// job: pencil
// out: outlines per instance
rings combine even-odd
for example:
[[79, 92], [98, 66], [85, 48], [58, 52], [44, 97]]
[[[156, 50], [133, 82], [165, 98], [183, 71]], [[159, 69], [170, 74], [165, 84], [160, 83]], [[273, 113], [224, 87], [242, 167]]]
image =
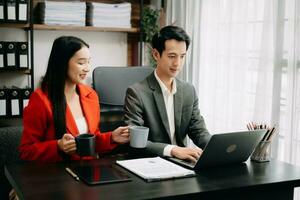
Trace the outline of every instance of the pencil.
[[249, 124], [247, 124], [247, 128], [248, 130], [252, 130], [251, 127], [251, 125]]
[[270, 131], [270, 129], [267, 129], [267, 131], [264, 135], [261, 141], [266, 141], [266, 138], [268, 138], [268, 135]]
[[271, 131], [266, 140], [267, 141], [271, 141], [272, 138], [275, 132], [276, 128], [275, 126], [274, 126]]
[[79, 178], [70, 168], [66, 167], [65, 169], [74, 179], [75, 177], [75, 180], [79, 181]]

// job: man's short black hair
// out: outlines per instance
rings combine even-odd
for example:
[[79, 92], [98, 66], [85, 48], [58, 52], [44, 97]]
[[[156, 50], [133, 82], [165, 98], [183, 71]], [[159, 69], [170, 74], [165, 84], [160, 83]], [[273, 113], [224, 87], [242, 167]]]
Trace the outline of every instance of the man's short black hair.
[[157, 33], [153, 36], [152, 41], [152, 48], [157, 50], [161, 56], [162, 53], [165, 49], [165, 42], [168, 40], [174, 39], [178, 41], [184, 41], [186, 44], [186, 49], [187, 51], [190, 43], [190, 38], [186, 32], [185, 31], [185, 30], [180, 27], [174, 26], [165, 26]]

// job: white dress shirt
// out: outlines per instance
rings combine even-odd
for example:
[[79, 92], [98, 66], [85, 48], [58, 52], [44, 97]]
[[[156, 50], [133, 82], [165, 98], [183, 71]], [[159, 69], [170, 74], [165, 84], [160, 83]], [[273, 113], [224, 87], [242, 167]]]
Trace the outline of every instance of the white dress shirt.
[[171, 145], [167, 145], [164, 149], [163, 154], [165, 156], [171, 156], [171, 152], [172, 148], [176, 146], [175, 129], [175, 125], [174, 106], [174, 94], [175, 94], [177, 90], [176, 85], [176, 81], [177, 80], [173, 79], [172, 88], [170, 92], [167, 87], [165, 85], [160, 79], [157, 74], [155, 69], [154, 73], [155, 77], [157, 80], [160, 86], [163, 96], [165, 104], [165, 106], [168, 118], [169, 126], [169, 131], [170, 135], [169, 136], [171, 141]]
[[87, 122], [85, 118], [86, 117], [79, 117], [81, 118], [76, 118], [75, 120], [77, 128], [79, 132], [79, 134], [88, 133], [88, 127]]

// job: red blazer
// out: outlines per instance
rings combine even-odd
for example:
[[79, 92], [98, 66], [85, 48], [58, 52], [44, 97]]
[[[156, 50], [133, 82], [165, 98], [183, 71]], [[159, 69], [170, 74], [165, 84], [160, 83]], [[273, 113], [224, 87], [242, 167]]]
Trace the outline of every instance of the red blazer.
[[[52, 106], [48, 97], [41, 89], [36, 89], [30, 97], [28, 105], [24, 110], [23, 119], [23, 124], [24, 128], [19, 149], [20, 151], [20, 158], [24, 160], [34, 160], [52, 162], [64, 160], [63, 158], [57, 144], [57, 139], [55, 138], [54, 123], [53, 119]], [[91, 88], [82, 84], [78, 84], [77, 88], [79, 92], [80, 100], [84, 115], [88, 125], [89, 132], [96, 135], [96, 152], [100, 153], [110, 151], [116, 146], [111, 139], [111, 132], [105, 133], [100, 133], [99, 129], [100, 117], [100, 109], [98, 97], [95, 91]], [[79, 134], [75, 121], [68, 106], [66, 107], [66, 126], [67, 132], [71, 134], [75, 137]], [[77, 154], [71, 156], [71, 160], [77, 160], [81, 158]]]

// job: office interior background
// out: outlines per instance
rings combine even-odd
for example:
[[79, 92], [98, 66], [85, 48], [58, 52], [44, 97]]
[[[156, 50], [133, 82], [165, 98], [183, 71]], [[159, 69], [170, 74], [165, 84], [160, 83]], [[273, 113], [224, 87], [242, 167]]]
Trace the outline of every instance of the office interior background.
[[[247, 129], [246, 124], [250, 122], [264, 123], [270, 125], [276, 125], [277, 131], [271, 147], [273, 158], [300, 166], [300, 0], [163, 0], [165, 15], [165, 25], [174, 24], [182, 27], [190, 34], [192, 41], [180, 78], [193, 84], [198, 92], [200, 110], [206, 121], [207, 127], [212, 134]], [[35, 30], [34, 55], [34, 84], [36, 89], [45, 70], [53, 41], [56, 37], [63, 35], [72, 35], [80, 37], [89, 43], [92, 57], [92, 68], [86, 84], [91, 84], [92, 70], [98, 66], [127, 66], [127, 38], [126, 33], [110, 32], [91, 32], [87, 33], [82, 31], [63, 31]], [[22, 40], [26, 37], [22, 31], [0, 28], [0, 35], [2, 41]], [[28, 81], [26, 77], [8, 74], [1, 78], [1, 86], [10, 85], [21, 87]], [[162, 1], [153, 0], [150, 5], [159, 9]], [[1, 127], [7, 124], [7, 119], [0, 120]], [[300, 195], [296, 193], [296, 198], [300, 200]]]
[[[251, 121], [275, 125], [278, 127], [278, 132], [272, 143], [271, 149], [273, 158], [291, 163], [300, 166], [300, 52], [300, 0], [220, 0], [184, 1], [168, 1], [166, 14], [168, 24], [175, 21], [186, 29], [191, 36], [193, 42], [188, 54], [185, 67], [182, 74], [182, 78], [194, 84], [198, 92], [200, 108], [211, 134], [235, 130], [244, 129], [247, 123]], [[299, 192], [295, 190], [295, 200], [300, 198]]]

